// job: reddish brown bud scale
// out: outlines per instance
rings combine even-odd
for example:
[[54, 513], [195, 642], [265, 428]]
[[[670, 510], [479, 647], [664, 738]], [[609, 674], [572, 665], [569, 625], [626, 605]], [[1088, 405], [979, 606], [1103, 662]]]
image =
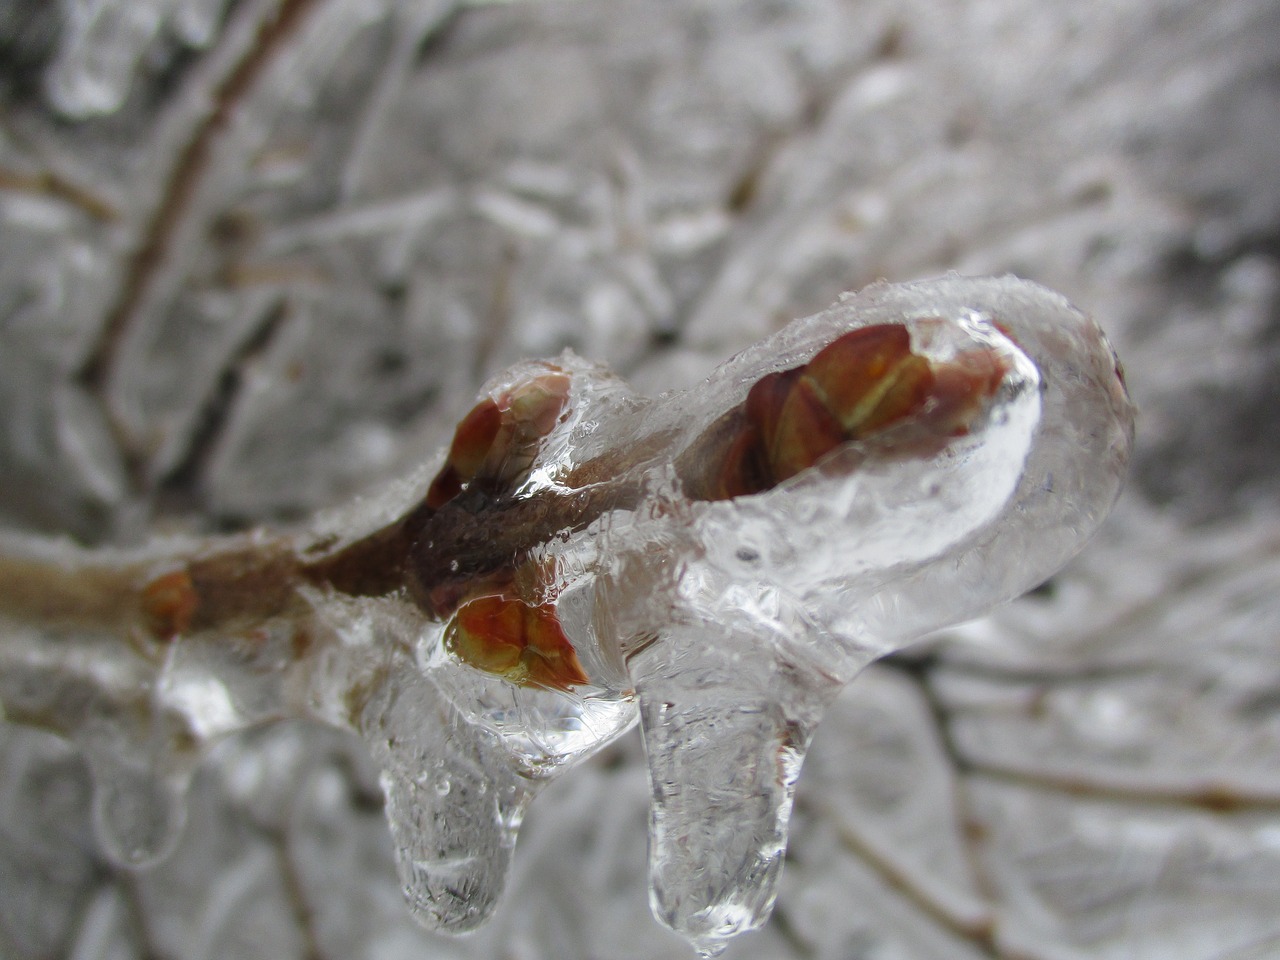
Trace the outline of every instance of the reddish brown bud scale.
[[567, 402], [570, 384], [566, 374], [553, 370], [518, 385], [496, 399], [486, 398], [474, 407], [458, 424], [444, 465], [431, 484], [425, 502], [429, 509], [438, 510], [474, 482], [481, 482], [497, 491], [516, 482], [528, 469], [535, 458], [542, 439], [554, 428]]
[[474, 478], [488, 455], [501, 427], [502, 413], [494, 400], [487, 398], [469, 412], [456, 427], [445, 465], [433, 481], [427, 495], [426, 502], [430, 508], [437, 509], [456, 496], [467, 482]]
[[962, 354], [950, 363], [935, 366], [929, 406], [924, 415], [924, 421], [932, 430], [945, 435], [961, 435], [968, 432], [969, 426], [980, 411], [983, 405], [997, 390], [1009, 370], [1007, 363], [991, 350], [980, 350]]
[[151, 581], [143, 588], [142, 595], [143, 614], [148, 628], [157, 639], [167, 642], [186, 632], [190, 627], [199, 604], [199, 597], [191, 577], [186, 568], [162, 575]]
[[918, 412], [928, 395], [932, 378], [928, 360], [911, 352], [909, 331], [901, 325], [875, 325], [853, 331], [839, 338], [822, 350], [803, 368], [802, 381], [811, 384], [815, 395], [821, 396], [829, 412], [839, 423], [848, 440], [866, 436]]
[[963, 433], [1008, 372], [991, 351], [974, 351], [948, 363], [935, 363], [911, 350], [910, 330], [900, 324], [879, 324], [848, 332], [823, 348], [806, 365], [763, 376], [749, 392], [737, 421], [731, 421], [729, 439], [721, 444], [720, 475], [701, 492], [706, 499], [721, 499], [762, 492], [810, 467], [842, 444], [867, 438], [904, 423], [915, 422], [941, 438]]
[[759, 425], [765, 442], [765, 453], [773, 482], [780, 482], [811, 466], [822, 456], [847, 439], [847, 433], [837, 416], [830, 408], [821, 388], [803, 373], [794, 379], [776, 414]]
[[479, 472], [497, 437], [503, 422], [503, 412], [493, 399], [485, 399], [469, 412], [458, 425], [449, 453], [449, 462], [463, 477], [473, 477]]
[[528, 643], [525, 662], [531, 682], [556, 689], [568, 689], [573, 686], [587, 683], [589, 679], [561, 625], [554, 607], [548, 604], [530, 605], [521, 602], [525, 609], [525, 630]]
[[448, 637], [449, 646], [463, 661], [486, 671], [505, 674], [513, 670], [518, 665], [525, 646], [523, 612], [520, 604], [498, 596], [491, 596], [477, 599], [464, 604], [458, 609]]
[[534, 605], [510, 596], [495, 595], [476, 598], [460, 605], [446, 633], [446, 645], [461, 661], [519, 684], [534, 684], [561, 690], [587, 683], [588, 679], [571, 643], [565, 635], [552, 604]]
[[757, 427], [745, 422], [730, 442], [723, 456], [722, 467], [718, 473], [719, 484], [709, 492], [707, 499], [729, 499], [750, 494], [766, 488], [769, 484], [766, 467], [762, 462], [760, 450], [762, 443]]

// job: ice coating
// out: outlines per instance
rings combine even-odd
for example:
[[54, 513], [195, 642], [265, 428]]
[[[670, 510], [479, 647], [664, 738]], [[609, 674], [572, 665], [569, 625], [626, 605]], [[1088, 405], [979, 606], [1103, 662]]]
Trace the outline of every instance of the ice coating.
[[712, 377], [707, 392], [733, 392], [767, 366], [792, 363], [808, 344], [854, 325], [906, 322], [920, 348], [945, 357], [969, 339], [1000, 349], [1010, 366], [983, 424], [926, 458], [885, 456], [850, 445], [787, 485], [750, 497], [659, 512], [619, 530], [605, 552], [614, 558], [601, 593], [624, 646], [638, 646], [627, 662], [638, 693], [652, 784], [651, 880], [654, 912], [706, 953], [716, 953], [729, 938], [764, 922], [772, 906], [796, 779], [810, 737], [828, 702], [865, 664], [933, 628], [977, 615], [1039, 583], [1077, 551], [1110, 508], [1123, 477], [1131, 440], [1131, 410], [1110, 349], [1096, 326], [1063, 300], [1025, 282], [949, 279], [933, 284], [873, 287], [791, 327], [779, 339], [741, 354]]
[[179, 544], [109, 557], [45, 545], [8, 544], [0, 561], [0, 697], [10, 718], [58, 731], [84, 746], [98, 783], [98, 827], [115, 859], [136, 865], [161, 856], [182, 819], [178, 798], [202, 749], [231, 732], [280, 717], [309, 716], [360, 732], [379, 764], [407, 902], [426, 925], [461, 932], [480, 924], [498, 905], [519, 823], [542, 783], [641, 722], [653, 789], [650, 868], [653, 912], [708, 956], [767, 919], [775, 894], [796, 780], [811, 736], [831, 698], [869, 662], [936, 627], [968, 618], [1041, 582], [1086, 542], [1114, 502], [1127, 464], [1133, 416], [1113, 356], [1098, 327], [1055, 294], [1023, 281], [950, 277], [909, 285], [876, 284], [744, 351], [701, 384], [650, 402], [603, 369], [570, 356], [519, 365], [493, 381], [393, 520], [329, 522], [326, 531]]

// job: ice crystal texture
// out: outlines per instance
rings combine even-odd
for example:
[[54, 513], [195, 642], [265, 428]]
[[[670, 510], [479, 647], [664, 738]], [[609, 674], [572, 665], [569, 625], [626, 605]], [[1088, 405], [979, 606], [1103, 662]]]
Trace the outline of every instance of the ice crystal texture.
[[[1279, 7], [1271, 0], [1146, 0], [1061, 4], [1022, 0], [733, 0], [534, 2], [467, 8], [424, 0], [9, 0], [0, 5], [0, 509], [6, 529], [129, 546], [153, 537], [292, 523], [361, 492], [370, 529], [412, 501], [382, 487], [443, 444], [484, 380], [521, 357], [553, 357], [567, 346], [618, 371], [643, 394], [691, 384], [746, 344], [874, 279], [1013, 272], [1049, 285], [1106, 322], [1142, 415], [1129, 490], [1089, 550], [1033, 594], [866, 669], [826, 711], [800, 779], [775, 922], [729, 947], [732, 958], [974, 960], [994, 955], [1101, 960], [1263, 960], [1280, 944], [1278, 606], [1280, 195]], [[648, 915], [644, 865], [650, 792], [638, 729], [542, 788], [524, 820], [505, 899], [489, 924], [464, 940], [426, 932], [403, 910], [378, 773], [358, 738], [317, 723], [267, 723], [225, 740], [198, 765], [176, 853], [146, 869], [118, 869], [91, 833], [127, 807], [93, 808], [91, 775], [127, 770], [139, 796], [171, 797], [207, 741], [285, 703], [349, 726], [354, 703], [292, 694], [340, 684], [281, 683], [272, 666], [308, 646], [284, 629], [236, 648], [178, 650], [163, 690], [151, 684], [159, 661], [147, 644], [94, 663], [116, 627], [62, 629], [63, 646], [24, 649], [26, 687], [0, 728], [0, 956], [144, 958], [671, 958], [681, 945]], [[110, 712], [93, 772], [65, 742], [17, 722], [38, 699]], [[354, 632], [313, 667], [377, 680], [380, 668]], [[557, 602], [573, 632], [592, 615], [587, 577]], [[3, 551], [74, 566], [83, 555], [6, 538]], [[167, 846], [163, 816], [131, 841], [134, 863]], [[381, 616], [385, 634], [402, 611], [364, 599], [345, 612]]]
[[[378, 763], [406, 899], [427, 925], [467, 931], [493, 914], [527, 807], [546, 780], [620, 736], [639, 716], [652, 781], [651, 898], [656, 915], [708, 955], [767, 919], [775, 896], [794, 791], [809, 740], [830, 700], [868, 663], [935, 628], [971, 617], [1032, 587], [1061, 566], [1090, 537], [1116, 497], [1128, 460], [1132, 415], [1112, 353], [1097, 326], [1056, 295], [1024, 281], [951, 278], [909, 285], [875, 285], [743, 352], [695, 387], [648, 401], [602, 369], [566, 354], [554, 364], [518, 364], [485, 391], [527, 416], [552, 408], [536, 439], [480, 431], [492, 459], [477, 462], [467, 447], [473, 426], [500, 414], [490, 399], [466, 418], [424, 501], [403, 523], [340, 548], [320, 530], [302, 543], [261, 534], [169, 553], [74, 558], [11, 547], [0, 578], [9, 607], [45, 625], [6, 629], [3, 701], [13, 716], [72, 736], [86, 752], [95, 783], [95, 822], [106, 849], [120, 864], [145, 865], [166, 855], [183, 821], [182, 794], [204, 748], [234, 730], [282, 716], [311, 715], [362, 734]], [[856, 368], [863, 358], [823, 349], [865, 333], [881, 344], [903, 329], [897, 371], [931, 365], [929, 395], [898, 404], [895, 424], [834, 445], [786, 480], [734, 496], [720, 492], [730, 463], [720, 437], [738, 431], [762, 386], [835, 355]], [[510, 643], [529, 635], [549, 657], [551, 625], [568, 640], [574, 666], [506, 676]], [[382, 540], [409, 550], [392, 558], [393, 574], [411, 570], [411, 587], [368, 587]], [[116, 589], [95, 582], [112, 576], [140, 591], [141, 619], [111, 612]], [[860, 409], [883, 409], [890, 373], [863, 374]], [[958, 382], [978, 392], [948, 413], [945, 384]], [[982, 357], [983, 377], [963, 379], [974, 357]]]

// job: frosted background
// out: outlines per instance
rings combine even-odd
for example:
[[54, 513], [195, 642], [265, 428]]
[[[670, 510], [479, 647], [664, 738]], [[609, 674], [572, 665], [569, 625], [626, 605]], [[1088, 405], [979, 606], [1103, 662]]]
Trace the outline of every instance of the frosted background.
[[[0, 10], [0, 524], [95, 542], [138, 543], [150, 529], [223, 530], [300, 518], [403, 473], [446, 438], [480, 380], [516, 359], [572, 347], [653, 391], [690, 383], [755, 338], [874, 279], [1010, 271], [1057, 288], [1103, 321], [1124, 361], [1141, 416], [1135, 475], [1113, 521], [1070, 569], [1018, 604], [871, 670], [850, 687], [821, 729], [802, 779], [784, 888], [771, 927], [730, 947], [729, 958], [1247, 960], [1280, 957], [1280, 518], [1280, 7], [1271, 0], [757, 0], [558, 0], [465, 8], [444, 0], [8, 0]], [[0, 957], [110, 960], [680, 957], [688, 949], [648, 917], [644, 870], [647, 784], [634, 737], [551, 786], [529, 816], [507, 900], [494, 925], [463, 942], [423, 934], [402, 909], [375, 776], [359, 747], [328, 730], [285, 724], [223, 744], [197, 779], [187, 834], [170, 862], [140, 875], [109, 867], [89, 834], [87, 777], [74, 753], [45, 735], [5, 727], [0, 749]]]

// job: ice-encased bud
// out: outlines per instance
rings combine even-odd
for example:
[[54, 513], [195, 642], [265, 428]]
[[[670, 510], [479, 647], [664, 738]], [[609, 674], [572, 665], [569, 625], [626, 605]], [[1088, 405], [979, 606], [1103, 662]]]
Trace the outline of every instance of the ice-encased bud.
[[682, 499], [678, 477], [653, 480], [654, 497], [604, 531], [607, 565], [597, 599], [625, 657], [638, 694], [653, 791], [651, 872], [654, 913], [710, 955], [734, 935], [762, 925], [772, 907], [796, 779], [809, 739], [827, 704], [866, 664], [934, 628], [969, 618], [1038, 584], [1083, 545], [1108, 511], [1119, 490], [1131, 443], [1132, 413], [1110, 349], [1096, 325], [1056, 295], [1024, 281], [947, 279], [899, 286], [876, 285], [786, 329], [728, 362], [695, 392], [661, 401], [650, 419], [694, 439], [764, 375], [799, 364], [852, 327], [905, 323], [915, 351], [941, 363], [976, 348], [998, 354], [1005, 372], [985, 411], [964, 430], [932, 446], [910, 435], [849, 443], [790, 480], [759, 494], [705, 504]]
[[[1097, 326], [1056, 295], [1018, 279], [970, 280], [953, 276], [925, 283], [872, 286], [748, 349], [689, 390], [646, 401], [603, 370], [567, 354], [553, 364], [521, 365], [497, 380], [463, 424], [412, 531], [416, 592], [445, 623], [425, 628], [417, 644], [416, 672], [434, 733], [384, 738], [390, 812], [410, 900], [434, 926], [466, 928], [490, 910], [503, 879], [516, 827], [535, 784], [622, 733], [638, 705], [652, 784], [651, 883], [653, 912], [707, 955], [766, 920], [773, 904], [797, 777], [812, 733], [830, 701], [866, 664], [936, 627], [971, 617], [1039, 583], [1081, 547], [1117, 496], [1131, 441], [1131, 410], [1110, 349]], [[556, 419], [525, 417], [513, 399], [554, 395]], [[421, 780], [428, 769], [451, 784], [445, 795]], [[573, 669], [535, 660], [556, 657], [568, 646]], [[389, 705], [373, 730], [405, 710]]]
[[489, 920], [504, 889], [519, 828], [528, 805], [551, 776], [615, 739], [635, 722], [635, 706], [623, 692], [592, 688], [572, 693], [518, 685], [460, 662], [446, 649], [444, 624], [426, 621], [402, 598], [366, 598], [355, 602], [314, 594], [318, 617], [332, 637], [307, 682], [313, 712], [333, 722], [354, 727], [366, 741], [378, 766], [403, 894], [415, 918], [427, 928], [462, 934]]

